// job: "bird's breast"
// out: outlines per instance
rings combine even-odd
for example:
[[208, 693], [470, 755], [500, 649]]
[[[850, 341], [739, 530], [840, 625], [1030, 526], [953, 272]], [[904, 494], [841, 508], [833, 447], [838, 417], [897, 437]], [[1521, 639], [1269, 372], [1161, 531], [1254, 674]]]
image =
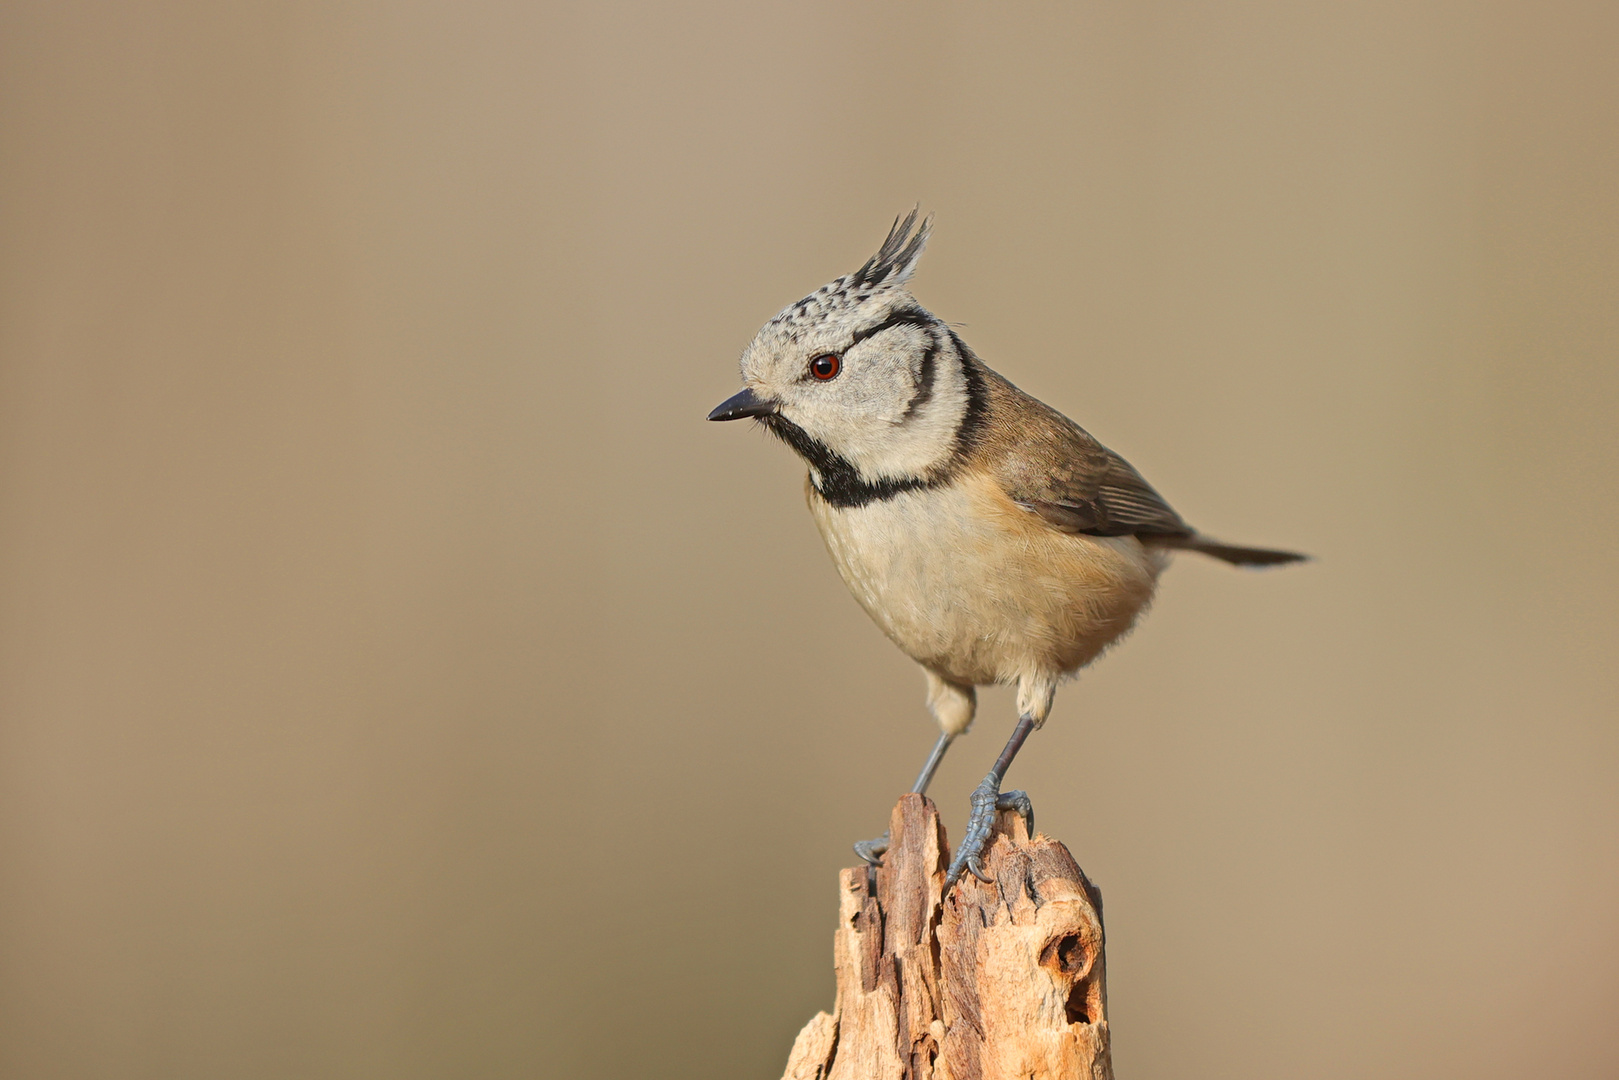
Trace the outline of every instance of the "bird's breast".
[[856, 507], [833, 507], [809, 487], [809, 505], [837, 569], [861, 606], [908, 656], [958, 681], [978, 684], [1009, 681], [1024, 675], [1052, 675], [1074, 671], [1127, 631], [1150, 599], [1162, 558], [1132, 537], [1090, 537], [1059, 533], [1013, 503], [987, 473], [965, 473], [946, 485], [905, 491]]

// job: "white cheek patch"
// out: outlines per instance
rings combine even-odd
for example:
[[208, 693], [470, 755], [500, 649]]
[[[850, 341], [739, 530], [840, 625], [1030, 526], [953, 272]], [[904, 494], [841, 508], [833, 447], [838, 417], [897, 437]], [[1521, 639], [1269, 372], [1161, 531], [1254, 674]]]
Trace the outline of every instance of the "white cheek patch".
[[967, 411], [968, 396], [959, 358], [940, 349], [935, 356], [931, 391], [924, 400], [917, 401], [920, 391], [915, 382], [906, 381], [903, 395], [895, 395], [893, 406], [885, 409], [884, 423], [862, 425], [860, 430], [847, 433], [845, 455], [870, 479], [900, 479], [924, 476], [947, 461], [955, 449], [957, 436]]
[[[851, 304], [839, 321], [824, 317], [813, 327], [768, 326], [743, 355], [744, 382], [759, 393], [780, 403], [780, 416], [801, 430], [805, 437], [853, 467], [866, 482], [926, 480], [950, 462], [970, 405], [966, 373], [948, 332], [903, 292], [896, 292], [885, 304]], [[844, 370], [835, 378], [821, 383], [807, 377], [806, 365], [821, 352], [841, 352]]]

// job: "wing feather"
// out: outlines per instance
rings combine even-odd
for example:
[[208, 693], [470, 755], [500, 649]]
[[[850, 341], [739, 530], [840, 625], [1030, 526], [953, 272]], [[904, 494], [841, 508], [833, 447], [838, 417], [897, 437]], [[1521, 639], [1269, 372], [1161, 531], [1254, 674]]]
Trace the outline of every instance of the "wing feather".
[[1059, 412], [1005, 384], [1019, 399], [1020, 424], [1001, 427], [1000, 436], [1007, 452], [1000, 454], [999, 480], [1010, 498], [1060, 532], [1102, 536], [1142, 535], [1169, 538], [1191, 537], [1193, 531], [1160, 494], [1125, 460]]

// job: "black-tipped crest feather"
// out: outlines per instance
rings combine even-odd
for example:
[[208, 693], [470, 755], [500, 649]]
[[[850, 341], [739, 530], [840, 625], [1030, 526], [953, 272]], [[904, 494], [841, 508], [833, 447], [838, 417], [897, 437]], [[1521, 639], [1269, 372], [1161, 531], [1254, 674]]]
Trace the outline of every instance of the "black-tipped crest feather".
[[919, 207], [913, 207], [911, 211], [896, 221], [877, 253], [849, 277], [847, 284], [853, 287], [867, 285], [875, 287], [887, 284], [900, 284], [909, 278], [925, 246], [931, 228], [932, 216], [925, 218], [917, 225]]

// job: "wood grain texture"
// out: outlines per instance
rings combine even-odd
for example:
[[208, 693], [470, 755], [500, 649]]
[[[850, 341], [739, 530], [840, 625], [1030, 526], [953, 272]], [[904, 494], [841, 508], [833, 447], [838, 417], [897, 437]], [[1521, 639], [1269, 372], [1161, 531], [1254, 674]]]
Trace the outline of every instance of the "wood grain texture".
[[858, 867], [840, 874], [840, 918], [833, 944], [838, 994], [833, 1012], [815, 1016], [795, 1040], [784, 1077], [792, 1080], [1112, 1080], [1108, 1035], [1101, 898], [1063, 844], [1040, 835], [1030, 839], [1016, 813], [1000, 815], [984, 863], [994, 882], [986, 885], [969, 876], [942, 901], [948, 846], [934, 806], [926, 797], [907, 794], [895, 805], [890, 826], [891, 846], [875, 876]]

